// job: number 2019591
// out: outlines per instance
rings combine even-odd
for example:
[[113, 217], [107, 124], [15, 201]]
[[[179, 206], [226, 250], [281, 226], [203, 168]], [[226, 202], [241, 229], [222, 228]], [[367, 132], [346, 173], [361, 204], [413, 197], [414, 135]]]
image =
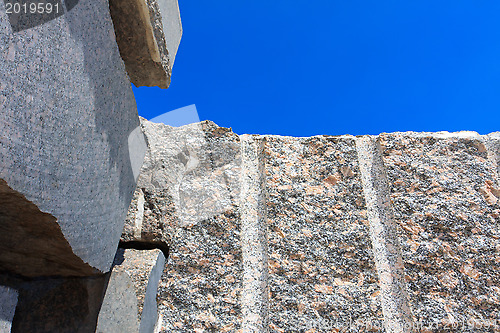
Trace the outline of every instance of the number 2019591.
[[31, 4], [23, 3], [25, 4], [17, 3], [5, 3], [7, 14], [44, 14], [59, 13], [60, 7], [58, 3], [54, 4], [48, 3], [29, 3]]

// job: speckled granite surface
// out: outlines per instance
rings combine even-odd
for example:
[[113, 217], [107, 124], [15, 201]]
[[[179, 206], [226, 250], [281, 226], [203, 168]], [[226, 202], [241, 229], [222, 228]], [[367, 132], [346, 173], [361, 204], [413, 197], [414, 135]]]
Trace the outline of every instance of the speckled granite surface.
[[414, 328], [413, 318], [408, 302], [401, 250], [397, 233], [397, 227], [394, 221], [388, 181], [379, 146], [372, 137], [365, 136], [356, 138], [356, 144], [363, 188], [366, 205], [372, 243], [372, 248], [376, 269], [378, 274], [382, 309], [384, 317], [384, 326], [387, 333], [411, 332]]
[[[40, 210], [53, 216], [75, 255], [88, 265], [102, 272], [109, 271], [117, 247], [125, 216], [136, 184], [131, 159], [133, 151], [129, 136], [139, 125], [135, 100], [126, 71], [117, 46], [107, 0], [80, 0], [75, 7], [64, 15], [30, 29], [13, 32], [5, 10], [4, 1], [0, 2], [0, 175], [10, 188], [22, 194]], [[32, 234], [30, 227], [22, 228], [18, 222], [19, 229], [13, 228], [3, 231], [22, 237]], [[24, 273], [0, 261], [0, 269], [20, 274]], [[31, 248], [33, 254], [45, 254], [38, 248]], [[18, 260], [25, 270], [32, 268]], [[17, 225], [14, 218], [9, 225]]]
[[[198, 144], [210, 157], [178, 172], [188, 179], [186, 188], [193, 192], [200, 188], [209, 189], [213, 196], [206, 202], [207, 195], [197, 196], [185, 191], [186, 201], [171, 198], [173, 202], [187, 203], [184, 208], [168, 204], [170, 216], [179, 219], [167, 232], [170, 255], [160, 283], [159, 310], [163, 317], [162, 332], [407, 332], [497, 332], [499, 315], [498, 232], [500, 191], [498, 186], [499, 140], [497, 134], [483, 137], [469, 133], [416, 134], [412, 133], [385, 134], [374, 137], [327, 137], [298, 138], [271, 136], [237, 135], [206, 122], [195, 125], [204, 133]], [[155, 194], [165, 190], [173, 193], [175, 181], [160, 183], [162, 168], [148, 168], [149, 176], [143, 179], [143, 190], [149, 186]], [[153, 152], [149, 159], [158, 165], [187, 165], [193, 160], [171, 153], [157, 158]], [[149, 140], [159, 148], [174, 129], [143, 123], [161, 129], [150, 133]], [[144, 195], [144, 217], [150, 204], [167, 203], [158, 196], [153, 200]], [[187, 218], [185, 207], [213, 207], [191, 212], [205, 214]], [[226, 181], [205, 187], [204, 179], [216, 180], [226, 172]], [[175, 138], [181, 138], [195, 127], [177, 128]], [[134, 216], [141, 215], [136, 203]]]
[[464, 323], [482, 322], [500, 320], [500, 274], [499, 270], [500, 254], [500, 213], [498, 200], [500, 193], [495, 165], [489, 160], [484, 140], [479, 136], [459, 137], [424, 134], [399, 133], [379, 136], [380, 144], [383, 150], [383, 159], [387, 169], [396, 221], [399, 226], [403, 257], [410, 301], [416, 321], [437, 330], [453, 329], [454, 325], [471, 332], [490, 331], [491, 327], [479, 327], [470, 330]]
[[161, 242], [169, 246], [179, 227], [194, 225], [198, 222], [225, 212], [232, 207], [239, 192], [238, 171], [239, 163], [239, 138], [228, 129], [220, 128], [211, 122], [207, 122], [176, 128], [160, 124], [156, 124], [142, 119], [141, 125], [148, 143], [148, 150], [137, 183], [137, 187], [127, 217], [121, 239], [127, 241]]
[[[239, 138], [229, 130], [220, 128], [209, 122], [174, 130], [163, 125], [152, 125], [148, 122], [144, 122], [145, 131], [151, 148], [143, 168], [147, 177], [138, 179], [146, 194], [150, 193], [157, 203], [164, 204], [160, 196], [168, 193], [172, 199], [174, 210], [163, 215], [167, 221], [176, 221], [164, 230], [169, 236], [157, 239], [171, 246], [167, 266], [160, 284], [160, 298], [159, 309], [163, 319], [162, 332], [186, 332], [201, 331], [228, 332], [238, 329], [241, 312], [239, 301], [242, 279], [241, 247], [239, 243], [241, 226], [237, 204], [239, 167], [240, 162]], [[150, 223], [145, 220], [141, 229], [141, 237], [148, 235], [152, 229]], [[145, 195], [145, 216], [152, 206]], [[164, 136], [174, 139], [167, 145], [163, 140]], [[162, 133], [163, 137], [159, 137], [154, 133]]]
[[269, 302], [270, 330], [278, 332], [330, 332], [334, 331], [359, 332], [370, 326], [371, 331], [382, 331], [382, 312], [380, 307], [378, 281], [371, 250], [371, 244], [354, 138], [326, 138], [319, 137], [302, 139], [292, 138], [266, 137], [265, 142], [267, 185], [269, 194], [268, 205], [269, 284], [270, 298]]

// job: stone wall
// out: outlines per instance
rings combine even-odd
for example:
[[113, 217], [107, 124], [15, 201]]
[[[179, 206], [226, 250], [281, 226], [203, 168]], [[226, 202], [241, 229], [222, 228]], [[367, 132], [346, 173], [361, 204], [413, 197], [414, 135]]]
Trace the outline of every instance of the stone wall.
[[374, 136], [323, 136], [300, 138], [236, 134], [209, 121], [176, 128], [139, 119], [130, 84], [168, 88], [173, 64], [182, 33], [178, 4], [173, 0], [54, 0], [64, 11], [47, 17], [6, 15], [4, 0], [0, 5], [0, 219], [0, 331], [5, 332], [438, 332], [499, 332], [500, 280], [498, 269], [500, 246], [500, 133], [483, 136], [471, 132], [449, 133], [397, 133]]
[[499, 329], [500, 276], [497, 269], [499, 258], [500, 190], [498, 174], [499, 134], [483, 136], [471, 132], [449, 133], [397, 133], [374, 136], [323, 136], [300, 138], [235, 134], [208, 121], [176, 128], [141, 120], [149, 148], [121, 241], [167, 244], [171, 250], [160, 282], [159, 305], [163, 332], [440, 332], [444, 331], [491, 332]]

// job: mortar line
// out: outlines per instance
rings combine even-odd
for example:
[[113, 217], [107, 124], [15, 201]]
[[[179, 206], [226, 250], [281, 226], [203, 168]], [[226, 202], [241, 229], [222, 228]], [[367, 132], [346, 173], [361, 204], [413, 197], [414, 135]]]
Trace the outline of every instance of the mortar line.
[[268, 332], [268, 268], [266, 202], [266, 187], [263, 154], [263, 140], [250, 135], [240, 135], [241, 145], [241, 187], [240, 202], [241, 224], [241, 235], [243, 270], [243, 282], [241, 295], [242, 319], [242, 332]]
[[401, 254], [401, 249], [398, 239], [396, 225], [393, 218], [392, 205], [390, 199], [390, 190], [379, 144], [371, 137], [365, 136], [356, 138], [356, 145], [370, 229], [370, 234], [376, 268], [378, 273], [382, 307], [384, 318], [384, 325], [387, 333], [404, 333], [416, 331], [409, 303], [404, 275], [404, 267]]

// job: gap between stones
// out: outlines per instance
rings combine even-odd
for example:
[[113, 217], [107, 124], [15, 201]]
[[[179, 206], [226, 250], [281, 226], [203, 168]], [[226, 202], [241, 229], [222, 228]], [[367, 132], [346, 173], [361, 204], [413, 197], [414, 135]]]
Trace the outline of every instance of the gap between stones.
[[147, 250], [152, 250], [157, 249], [161, 250], [166, 259], [168, 259], [170, 248], [165, 242], [157, 241], [124, 241], [120, 240], [118, 248], [120, 249], [124, 249]]

